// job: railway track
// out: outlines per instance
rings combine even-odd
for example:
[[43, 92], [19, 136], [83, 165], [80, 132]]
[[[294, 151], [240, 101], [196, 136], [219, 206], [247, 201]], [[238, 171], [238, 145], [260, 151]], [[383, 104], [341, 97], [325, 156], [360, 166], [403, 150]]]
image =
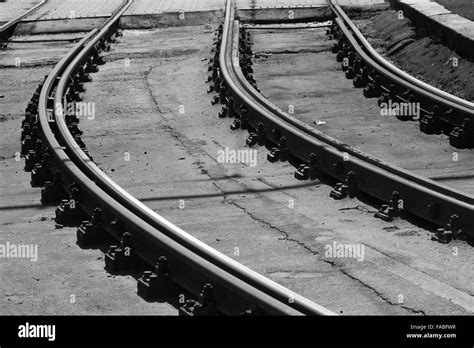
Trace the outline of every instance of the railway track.
[[[312, 180], [318, 178], [328, 178], [336, 184], [330, 195], [336, 199], [368, 196], [381, 204], [376, 216], [388, 221], [398, 217], [415, 217], [430, 223], [437, 229], [435, 238], [444, 243], [466, 235], [474, 236], [473, 199], [470, 195], [380, 160], [347, 145], [303, 123], [279, 108], [260, 94], [252, 74], [251, 61], [252, 53], [248, 36], [234, 17], [233, 7], [229, 1], [225, 12], [231, 19], [226, 18], [213, 61], [210, 65], [212, 72], [213, 88], [220, 94], [212, 99], [213, 104], [219, 100], [223, 105], [219, 117], [235, 117], [231, 129], [247, 129], [250, 134], [247, 140], [247, 146], [264, 145], [271, 151], [267, 157], [270, 162], [288, 161], [297, 167], [295, 178], [302, 180]], [[422, 130], [432, 132], [443, 130], [450, 133], [450, 143], [460, 147], [469, 147], [470, 121], [472, 114], [472, 104], [436, 89], [407, 75], [387, 62], [374, 51], [339, 6], [332, 1], [327, 1], [335, 17], [333, 29], [328, 33], [338, 38], [333, 50], [338, 52], [338, 60], [346, 63], [347, 72], [358, 87], [364, 87], [368, 96], [379, 97], [380, 103], [391, 99], [403, 102], [420, 101], [422, 112], [420, 126]]]
[[[346, 72], [346, 77], [352, 79], [355, 87], [364, 88], [364, 95], [369, 98], [378, 98], [379, 107], [382, 103], [417, 104], [421, 113], [420, 120], [420, 131], [429, 134], [443, 132], [448, 135], [450, 144], [457, 148], [473, 148], [473, 132], [474, 104], [438, 89], [411, 76], [387, 61], [376, 52], [337, 3], [329, 0], [328, 3], [335, 17], [335, 24], [329, 34], [337, 40], [333, 47], [333, 53], [337, 53], [337, 60], [342, 63], [342, 67]], [[413, 119], [413, 115], [399, 115], [401, 119]]]
[[[109, 247], [105, 257], [106, 268], [113, 273], [126, 273], [140, 266], [149, 269], [139, 278], [137, 287], [139, 295], [150, 301], [180, 298], [180, 314], [185, 315], [223, 314], [230, 315], [274, 314], [279, 315], [330, 315], [334, 313], [279, 285], [218, 252], [169, 222], [137, 200], [110, 179], [95, 165], [82, 140], [77, 117], [68, 106], [80, 101], [84, 85], [104, 62], [100, 55], [101, 51], [107, 50], [120, 34], [118, 27], [120, 17], [134, 1], [128, 0], [100, 27], [91, 31], [67, 53], [39, 86], [28, 105], [22, 127], [22, 146], [21, 153], [25, 158], [25, 171], [31, 172], [31, 186], [42, 187], [41, 202], [45, 205], [58, 205], [56, 211], [56, 222], [64, 225], [79, 226], [77, 233], [78, 242], [81, 246], [106, 245], [111, 236], [114, 243]], [[181, 303], [183, 288], [187, 295], [185, 303]], [[229, 13], [225, 21], [232, 20]]]

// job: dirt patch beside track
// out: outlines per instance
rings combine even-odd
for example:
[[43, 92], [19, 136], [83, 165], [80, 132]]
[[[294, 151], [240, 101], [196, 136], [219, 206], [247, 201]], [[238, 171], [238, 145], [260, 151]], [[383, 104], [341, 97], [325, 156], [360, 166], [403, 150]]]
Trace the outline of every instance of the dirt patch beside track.
[[[368, 20], [355, 21], [359, 28], [373, 46], [378, 51], [399, 67], [417, 78], [448, 92], [470, 101], [474, 100], [474, 63], [462, 58], [434, 38], [424, 36], [407, 18], [399, 19], [397, 12], [389, 10], [379, 14]], [[399, 49], [395, 47], [406, 39], [408, 44]]]

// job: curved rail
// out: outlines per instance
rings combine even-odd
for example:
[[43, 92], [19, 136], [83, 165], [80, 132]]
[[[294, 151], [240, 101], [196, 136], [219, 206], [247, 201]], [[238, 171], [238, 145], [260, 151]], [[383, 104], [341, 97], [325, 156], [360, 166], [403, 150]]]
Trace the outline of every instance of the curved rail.
[[[429, 134], [443, 131], [449, 134], [449, 141], [452, 146], [459, 148], [474, 148], [474, 103], [445, 92], [413, 77], [392, 64], [375, 51], [358, 29], [340, 7], [335, 0], [327, 0], [329, 6], [336, 17], [334, 21], [338, 26], [340, 30], [339, 42], [333, 46], [333, 52], [338, 52], [338, 61], [347, 59], [351, 52], [355, 52], [355, 60], [353, 57], [344, 63], [346, 69], [353, 69], [350, 75], [357, 76], [359, 87], [369, 86], [364, 89], [364, 94], [369, 91], [374, 91], [376, 97], [380, 96], [379, 103], [392, 99], [407, 103], [420, 102], [420, 130]], [[354, 64], [360, 59], [361, 64]], [[346, 77], [351, 78], [346, 72]], [[371, 73], [367, 72], [370, 67]], [[338, 33], [333, 29], [333, 33]], [[374, 84], [378, 85], [374, 89]]]
[[[239, 96], [243, 98], [254, 98], [263, 107], [285, 122], [295, 127], [299, 130], [327, 144], [341, 152], [349, 154], [349, 155], [362, 160], [390, 173], [438, 192], [447, 196], [466, 203], [470, 205], [474, 205], [474, 197], [468, 196], [461, 192], [445, 185], [438, 183], [421, 176], [415, 174], [404, 169], [375, 158], [359, 150], [353, 148], [329, 136], [306, 124], [285, 112], [272, 103], [261, 94], [255, 93], [255, 89], [247, 80], [241, 71], [240, 67], [236, 66], [232, 77], [228, 76], [227, 71], [223, 71], [224, 76], [232, 81], [237, 81], [246, 93], [240, 93]], [[232, 60], [239, 61], [238, 54], [235, 49], [234, 57], [228, 57], [228, 63]], [[237, 42], [233, 45], [237, 48]]]
[[[166, 220], [129, 194], [104, 174], [83, 151], [69, 130], [64, 112], [63, 103], [70, 88], [71, 76], [90, 62], [90, 55], [97, 53], [97, 47], [103, 39], [111, 34], [125, 8], [121, 8], [100, 30], [93, 30], [60, 61], [44, 83], [39, 100], [39, 120], [46, 144], [54, 155], [55, 163], [63, 169], [64, 181], [73, 182], [81, 188], [80, 199], [81, 206], [90, 214], [98, 204], [111, 222], [118, 218], [132, 231], [132, 236], [137, 253], [151, 265], [157, 264], [158, 256], [153, 247], [161, 251], [165, 250], [170, 268], [174, 268], [169, 274], [175, 281], [198, 296], [203, 279], [212, 279], [214, 288], [213, 293], [222, 311], [236, 314], [236, 306], [241, 312], [249, 302], [269, 314], [297, 314], [330, 315], [334, 313], [318, 305], [251, 270], [208, 246]], [[187, 265], [197, 271], [193, 277], [184, 278], [182, 274], [189, 274], [185, 267]], [[111, 233], [120, 239], [120, 233], [109, 227]], [[50, 103], [54, 93], [54, 104]], [[129, 0], [125, 6], [131, 5]], [[230, 18], [228, 12], [225, 19]], [[56, 131], [54, 135], [52, 129]]]
[[14, 30], [17, 24], [24, 18], [28, 16], [37, 10], [44, 5], [47, 1], [48, 0], [42, 0], [42, 1], [24, 13], [14, 18], [1, 26], [0, 27], [0, 41], [4, 41], [8, 39], [9, 37], [13, 35]]
[[463, 112], [470, 112], [472, 116], [474, 112], [474, 103], [468, 101], [448, 93], [417, 79], [394, 65], [382, 57], [369, 43], [356, 26], [338, 4], [333, 0], [327, 0], [329, 5], [332, 10], [344, 23], [347, 28], [351, 31], [355, 38], [360, 44], [362, 49], [378, 64], [400, 78], [410, 83], [404, 86], [411, 89], [414, 86], [419, 87], [427, 98], [438, 101], [441, 98], [450, 103], [445, 106], [452, 106]]
[[389, 206], [382, 206], [381, 213], [390, 218], [390, 214], [397, 214], [399, 210], [421, 218], [442, 227], [451, 228], [457, 223], [467, 233], [474, 235], [474, 198], [461, 192], [409, 172], [376, 159], [334, 139], [310, 127], [284, 112], [261, 95], [246, 79], [240, 67], [239, 38], [238, 22], [236, 20], [236, 28], [224, 30], [219, 58], [220, 78], [223, 83], [221, 97], [221, 102], [226, 104], [240, 119], [245, 121], [251, 131], [250, 144], [256, 143], [252, 139], [266, 139], [262, 143], [277, 144], [269, 159], [273, 160], [287, 157], [278, 154], [284, 152], [303, 165], [302, 171], [296, 174], [308, 180], [308, 172], [317, 172], [330, 176], [354, 191], [354, 194], [364, 193], [385, 203]]

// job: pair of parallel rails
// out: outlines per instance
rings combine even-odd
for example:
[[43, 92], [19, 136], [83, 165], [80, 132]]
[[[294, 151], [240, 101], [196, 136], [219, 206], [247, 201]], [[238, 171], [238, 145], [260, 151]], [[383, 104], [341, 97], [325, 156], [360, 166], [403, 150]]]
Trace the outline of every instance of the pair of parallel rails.
[[[268, 157], [269, 161], [289, 160], [298, 167], [294, 177], [304, 180], [328, 177], [337, 183], [330, 195], [336, 198], [366, 196], [380, 204], [380, 211], [375, 215], [388, 221], [398, 216], [421, 219], [437, 229], [437, 235], [440, 241], [447, 242], [462, 235], [474, 236], [474, 200], [470, 195], [380, 160], [347, 145], [317, 130], [293, 117], [262, 96], [255, 87], [255, 82], [251, 73], [251, 51], [248, 37], [240, 27], [239, 20], [225, 25], [222, 37], [222, 44], [219, 57], [219, 74], [215, 74], [215, 85], [220, 94], [220, 99], [225, 105], [221, 115], [231, 115], [237, 118], [231, 128], [246, 128], [251, 133], [246, 143], [250, 146], [257, 144], [266, 146], [272, 150]], [[349, 18], [335, 1], [327, 0], [333, 15], [333, 27], [327, 33], [337, 39], [333, 49], [346, 72], [350, 73], [356, 87], [364, 87], [364, 94], [371, 97], [378, 97], [379, 101], [420, 102], [423, 117], [420, 121], [420, 128], [431, 131], [444, 123], [450, 129], [456, 144], [463, 143], [464, 136], [473, 137], [467, 128], [473, 117], [473, 104], [444, 92], [416, 79], [389, 63], [374, 50]], [[446, 110], [441, 116], [439, 110]]]

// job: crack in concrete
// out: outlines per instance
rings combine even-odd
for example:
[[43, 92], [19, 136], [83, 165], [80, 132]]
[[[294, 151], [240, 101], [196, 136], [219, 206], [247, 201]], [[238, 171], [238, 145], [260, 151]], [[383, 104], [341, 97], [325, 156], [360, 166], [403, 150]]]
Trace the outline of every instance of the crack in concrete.
[[[240, 209], [254, 221], [266, 226], [271, 229], [276, 231], [284, 236], [277, 239], [295, 243], [314, 255], [319, 255], [318, 251], [314, 250], [303, 242], [290, 237], [290, 234], [284, 230], [258, 217], [243, 206], [239, 205], [235, 200], [229, 200], [224, 190], [217, 184], [213, 181], [212, 185], [223, 195], [222, 204], [230, 204]], [[178, 141], [186, 152], [195, 158], [197, 154], [212, 158], [216, 163], [216, 160], [201, 148], [197, 153], [190, 148], [189, 143], [192, 141], [182, 134], [174, 129], [163, 114], [156, 99], [153, 95], [151, 87], [148, 80], [148, 76], [153, 68], [151, 67], [145, 74], [146, 87], [154, 103], [166, 124], [163, 128], [171, 137]], [[407, 306], [392, 302], [373, 287], [364, 282], [360, 279], [350, 274], [343, 268], [332, 261], [321, 259], [324, 262], [334, 267], [343, 274], [370, 290], [380, 299], [392, 306], [398, 306], [413, 314], [421, 314], [425, 315], [424, 311], [411, 308]], [[246, 185], [234, 179], [229, 179], [237, 184], [246, 186]], [[212, 175], [207, 170], [205, 174], [211, 179], [213, 179]], [[266, 184], [271, 187], [272, 186], [267, 183], [260, 181]]]
[[[281, 233], [284, 237], [277, 238], [280, 240], [285, 240], [296, 243], [308, 251], [313, 255], [318, 255], [318, 251], [313, 250], [309, 246], [302, 242], [293, 238], [290, 238], [289, 233], [278, 227], [268, 222], [263, 219], [259, 218], [254, 214], [250, 212], [244, 207], [240, 205], [233, 200], [228, 200], [230, 204], [231, 204], [242, 210], [246, 214], [254, 221], [255, 221]], [[226, 201], [228, 197], [224, 196], [224, 201]]]
[[[347, 272], [344, 268], [332, 261], [322, 259], [320, 260], [324, 262], [335, 268], [343, 274], [352, 279], [356, 281], [364, 287], [370, 290], [375, 293], [375, 295], [385, 302], [393, 306], [398, 306], [412, 313], [426, 315], [424, 311], [411, 308], [405, 305], [398, 304], [391, 301], [380, 292], [373, 287], [364, 282], [360, 279], [354, 276]], [[281, 233], [285, 236], [278, 240], [284, 240], [296, 243], [314, 255], [318, 255], [318, 252], [312, 249], [304, 243], [296, 239], [290, 238], [289, 233], [260, 218], [257, 217], [245, 208], [234, 201], [229, 201], [225, 194], [222, 203], [226, 203], [226, 201], [242, 210], [246, 214], [253, 220]]]
[[[150, 66], [148, 70], [144, 74], [144, 78], [147, 90], [155, 106], [159, 112], [162, 120], [166, 123], [162, 125], [161, 129], [167, 133], [180, 144], [184, 151], [189, 155], [193, 157], [205, 156], [213, 161], [219, 165], [216, 158], [213, 157], [204, 150], [195, 142], [183, 134], [174, 129], [170, 121], [165, 115], [168, 112], [164, 112], [160, 107], [158, 102], [153, 94], [151, 85], [150, 85], [148, 77], [154, 67]], [[213, 180], [213, 176], [209, 175], [207, 168], [204, 174]]]
[[149, 66], [149, 69], [143, 73], [144, 75], [144, 79], [147, 91], [155, 106], [157, 110], [160, 114], [164, 114], [164, 113], [161, 109], [158, 102], [153, 94], [149, 79], [149, 75], [153, 69], [153, 66]]
[[377, 296], [378, 297], [387, 303], [393, 306], [399, 306], [404, 309], [412, 313], [426, 315], [424, 311], [411, 308], [407, 306], [392, 302], [373, 287], [364, 282], [360, 279], [350, 274], [345, 270], [334, 262], [332, 261], [326, 260], [322, 260], [325, 262], [329, 264], [333, 267], [335, 267], [345, 275], [361, 284], [364, 287], [374, 292]]

